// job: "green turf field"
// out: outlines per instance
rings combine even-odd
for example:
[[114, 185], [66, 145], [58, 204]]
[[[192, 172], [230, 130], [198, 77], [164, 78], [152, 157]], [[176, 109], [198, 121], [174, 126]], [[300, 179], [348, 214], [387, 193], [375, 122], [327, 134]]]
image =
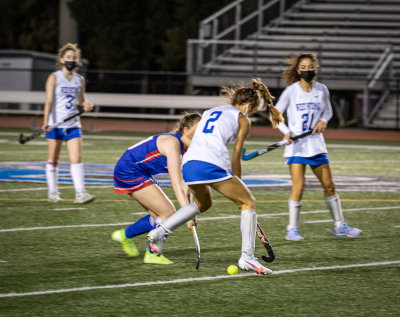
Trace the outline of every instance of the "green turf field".
[[[305, 241], [291, 242], [284, 240], [287, 217], [288, 188], [251, 189], [257, 200], [258, 220], [270, 239], [276, 254], [276, 261], [267, 265], [275, 273], [266, 277], [240, 271], [238, 275], [228, 276], [225, 269], [232, 264], [236, 265], [240, 255], [240, 212], [236, 206], [214, 192], [214, 206], [199, 217], [198, 233], [202, 250], [200, 270], [195, 270], [196, 254], [191, 231], [184, 226], [179, 228], [169, 237], [163, 252], [175, 264], [167, 266], [144, 264], [142, 258], [146, 245], [146, 235], [134, 239], [142, 254], [136, 258], [126, 258], [120, 246], [110, 239], [112, 232], [144, 216], [143, 209], [126, 195], [114, 194], [112, 185], [88, 185], [87, 190], [98, 197], [93, 203], [82, 205], [73, 204], [73, 185], [59, 185], [63, 202], [55, 204], [48, 203], [46, 185], [42, 183], [12, 182], [0, 182], [0, 316], [248, 316], [398, 316], [400, 309], [400, 148], [400, 142], [376, 142], [327, 140], [332, 169], [347, 222], [364, 230], [360, 239], [339, 239], [332, 236], [330, 217], [324, 203], [322, 191], [309, 188], [304, 194], [301, 231]], [[127, 147], [144, 135], [125, 133], [85, 133], [84, 163], [114, 164]], [[45, 161], [47, 147], [41, 138], [25, 145], [17, 144], [16, 130], [0, 129], [0, 162]], [[243, 164], [244, 174], [272, 174], [287, 175], [287, 169], [282, 158], [282, 148]], [[246, 150], [251, 151], [278, 139], [250, 138]], [[261, 258], [265, 251], [257, 239], [256, 244], [256, 256]], [[69, 161], [64, 148], [61, 162]], [[167, 194], [174, 199], [171, 188], [165, 187]], [[123, 141], [113, 137], [123, 136]], [[307, 179], [314, 177], [308, 172]]]

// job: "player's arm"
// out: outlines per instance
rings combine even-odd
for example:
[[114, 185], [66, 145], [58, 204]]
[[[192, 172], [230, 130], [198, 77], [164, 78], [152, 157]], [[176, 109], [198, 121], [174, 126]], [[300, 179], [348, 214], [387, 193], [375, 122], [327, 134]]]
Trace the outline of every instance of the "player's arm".
[[83, 106], [84, 111], [87, 112], [92, 111], [93, 109], [93, 105], [90, 101], [85, 98], [85, 93], [86, 87], [85, 80], [83, 76], [80, 76], [81, 84], [81, 91], [78, 98], [78, 104]]
[[182, 160], [180, 145], [178, 139], [170, 135], [160, 135], [157, 140], [157, 145], [159, 152], [167, 158], [167, 164], [168, 172], [170, 176], [172, 186], [176, 197], [181, 207], [185, 206], [189, 203], [188, 198], [188, 186], [184, 183], [181, 170]]
[[56, 85], [56, 75], [52, 74], [48, 76], [45, 87], [45, 101], [44, 108], [43, 123], [42, 128], [45, 132], [49, 132], [48, 128], [47, 130], [49, 116], [53, 102], [54, 98], [54, 92]]
[[[181, 154], [180, 143], [175, 137], [168, 135], [160, 135], [157, 140], [157, 145], [159, 152], [167, 158], [167, 166], [171, 181], [172, 186], [176, 197], [180, 206], [182, 207], [190, 203], [189, 199], [190, 195], [189, 188], [185, 183], [183, 179], [181, 168], [182, 162], [182, 158]], [[193, 220], [189, 220], [187, 223], [188, 228], [191, 228], [195, 223], [195, 219]]]
[[184, 146], [189, 147], [192, 139], [193, 137], [198, 124], [197, 122], [195, 125], [194, 125], [185, 132], [183, 134], [181, 138], [181, 141], [186, 145]]
[[313, 129], [313, 134], [316, 133], [322, 133], [326, 131], [328, 121], [330, 120], [333, 114], [332, 106], [331, 106], [329, 90], [325, 87], [324, 88], [324, 99], [323, 97], [324, 105], [323, 112], [322, 112], [320, 120], [317, 122]]
[[234, 175], [240, 178], [241, 178], [241, 159], [242, 151], [244, 144], [244, 142], [249, 132], [250, 128], [250, 120], [247, 118], [241, 113], [239, 115], [239, 127], [237, 137], [234, 145], [231, 162], [232, 166], [232, 171]]

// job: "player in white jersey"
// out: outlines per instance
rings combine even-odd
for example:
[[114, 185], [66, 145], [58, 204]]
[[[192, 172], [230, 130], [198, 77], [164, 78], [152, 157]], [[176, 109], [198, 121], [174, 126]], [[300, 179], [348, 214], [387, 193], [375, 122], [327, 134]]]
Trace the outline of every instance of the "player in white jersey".
[[[252, 88], [241, 85], [231, 88], [223, 87], [221, 94], [229, 100], [231, 104], [213, 108], [204, 112], [199, 123], [188, 131], [189, 136], [191, 131], [193, 135], [188, 151], [184, 154], [182, 170], [184, 180], [189, 186], [196, 200], [180, 209], [148, 234], [150, 246], [154, 252], [161, 254], [166, 236], [179, 226], [200, 213], [210, 209], [212, 202], [211, 187], [238, 205], [241, 209], [241, 219], [240, 226], [242, 234], [242, 243], [241, 256], [239, 260], [239, 268], [246, 270], [253, 270], [260, 274], [268, 274], [272, 271], [261, 265], [254, 256], [257, 219], [255, 199], [248, 188], [241, 180], [241, 156], [244, 142], [250, 128], [250, 122], [248, 117], [267, 107], [274, 126], [283, 120], [282, 114], [273, 107], [272, 102], [273, 98], [268, 89], [259, 79], [253, 79]], [[227, 144], [235, 140], [233, 151], [231, 165]]]
[[288, 61], [289, 65], [284, 71], [283, 76], [289, 86], [284, 90], [277, 103], [275, 108], [287, 113], [288, 126], [284, 123], [279, 123], [278, 128], [284, 135], [284, 139], [288, 141], [290, 137], [312, 130], [312, 134], [289, 144], [285, 148], [284, 155], [290, 171], [292, 182], [292, 190], [289, 200], [289, 223], [287, 227], [286, 240], [299, 241], [304, 239], [299, 233], [299, 219], [301, 207], [301, 200], [305, 183], [305, 169], [308, 164], [323, 186], [326, 204], [334, 221], [333, 234], [338, 237], [357, 237], [362, 233], [360, 229], [350, 227], [344, 220], [341, 204], [339, 196], [335, 191], [335, 187], [332, 177], [325, 141], [322, 133], [326, 130], [328, 121], [332, 118], [332, 109], [328, 90], [326, 86], [314, 80], [318, 69], [318, 61], [315, 53], [301, 53], [292, 56]]
[[84, 179], [84, 168], [81, 159], [82, 146], [81, 131], [81, 125], [79, 116], [65, 122], [55, 129], [49, 130], [48, 126], [61, 121], [72, 115], [78, 113], [78, 105], [82, 105], [85, 111], [91, 111], [93, 107], [92, 103], [85, 99], [85, 82], [84, 78], [76, 73], [78, 66], [80, 66], [80, 50], [76, 44], [68, 43], [59, 49], [57, 64], [59, 70], [49, 75], [46, 84], [46, 99], [44, 107], [43, 130], [46, 131], [46, 135], [48, 146], [48, 158], [46, 166], [46, 176], [48, 187], [48, 198], [49, 202], [57, 202], [61, 200], [58, 190], [58, 163], [62, 146], [62, 142], [65, 141], [69, 154], [71, 175], [76, 193], [75, 198], [75, 203], [85, 203], [93, 200], [95, 196], [90, 194], [85, 190]]

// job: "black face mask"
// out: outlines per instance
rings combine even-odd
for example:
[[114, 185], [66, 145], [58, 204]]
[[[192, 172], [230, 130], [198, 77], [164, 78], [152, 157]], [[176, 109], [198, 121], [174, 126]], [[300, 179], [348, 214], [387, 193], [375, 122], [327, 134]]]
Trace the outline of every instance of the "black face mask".
[[64, 65], [68, 71], [71, 71], [77, 67], [77, 63], [74, 61], [66, 61], [64, 64]]
[[300, 78], [302, 78], [307, 82], [311, 82], [312, 80], [315, 76], [315, 71], [301, 71], [300, 74]]

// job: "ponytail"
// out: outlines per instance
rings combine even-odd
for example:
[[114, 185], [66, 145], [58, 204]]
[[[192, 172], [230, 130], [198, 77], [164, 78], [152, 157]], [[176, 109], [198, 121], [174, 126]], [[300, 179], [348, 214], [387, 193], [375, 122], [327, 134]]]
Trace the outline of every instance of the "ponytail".
[[282, 115], [281, 111], [280, 111], [274, 107], [273, 102], [274, 98], [271, 94], [268, 88], [265, 84], [263, 84], [261, 80], [257, 78], [252, 79], [252, 84], [254, 88], [254, 89], [258, 91], [260, 95], [260, 99], [259, 111], [267, 109], [268, 113], [271, 118], [272, 125], [275, 129], [280, 122], [284, 122], [284, 119]]

